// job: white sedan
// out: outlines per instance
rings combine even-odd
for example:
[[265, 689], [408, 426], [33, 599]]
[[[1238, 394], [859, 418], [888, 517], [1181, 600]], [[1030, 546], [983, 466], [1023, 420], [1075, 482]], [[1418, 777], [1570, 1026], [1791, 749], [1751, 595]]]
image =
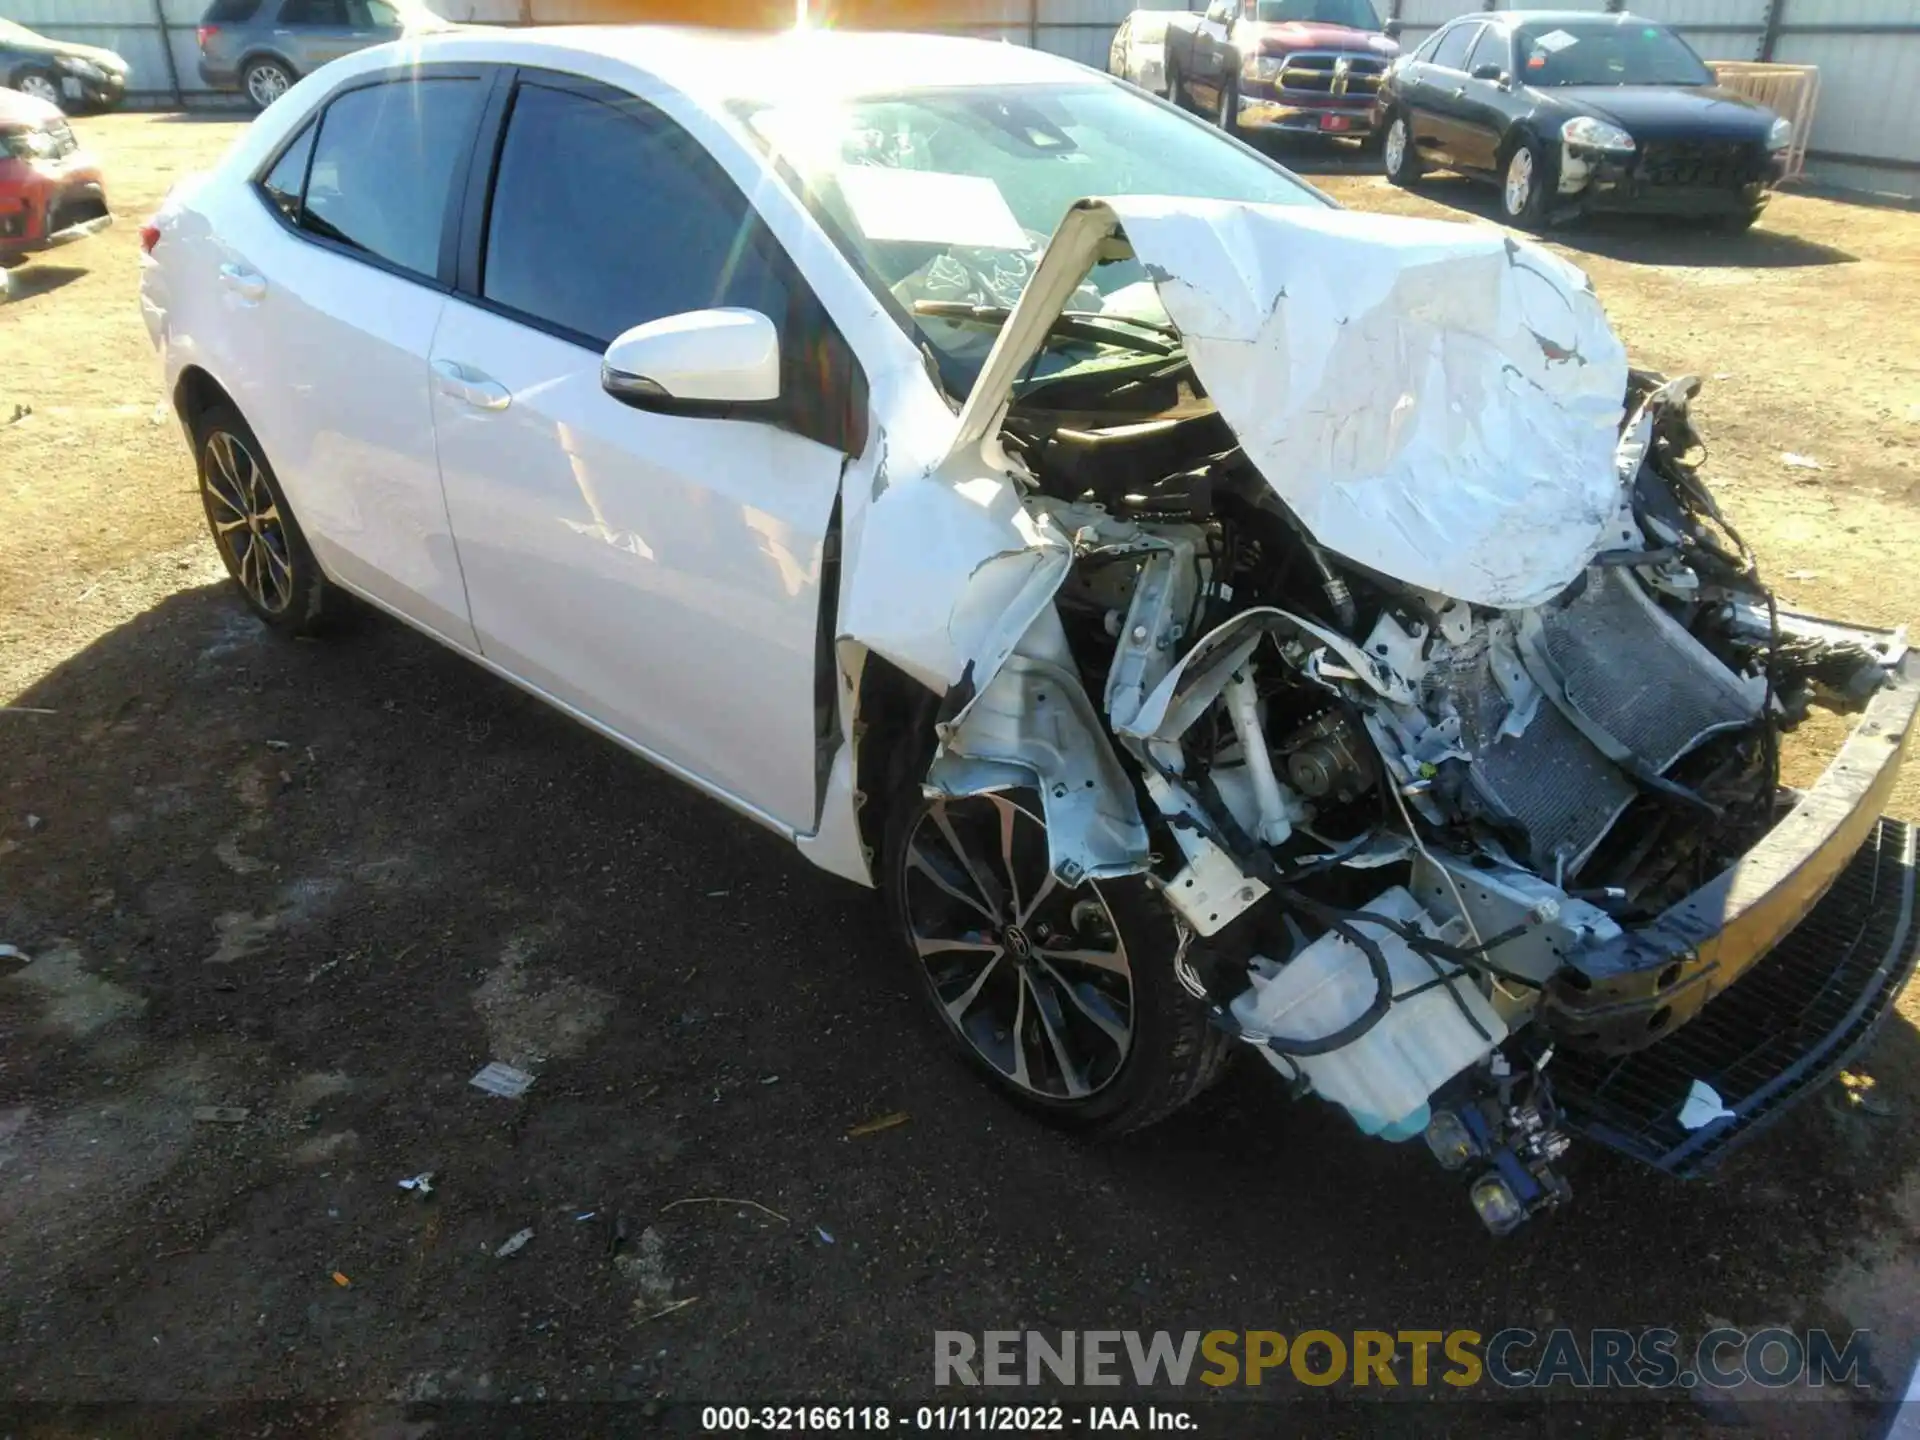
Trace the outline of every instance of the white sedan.
[[[1425, 1134], [1443, 1162], [1474, 1164], [1474, 1207], [1498, 1231], [1567, 1193], [1551, 1166], [1572, 1123], [1618, 1138], [1628, 1123], [1589, 1095], [1563, 1119], [1541, 1067], [1581, 1097], [1581, 1057], [1652, 1052], [1782, 940], [1862, 849], [1920, 695], [1894, 639], [1780, 615], [1692, 469], [1685, 383], [1631, 373], [1583, 275], [1497, 230], [1346, 213], [1264, 157], [1125, 83], [1026, 49], [947, 38], [575, 28], [437, 35], [367, 50], [317, 71], [266, 111], [213, 173], [182, 182], [144, 232], [143, 310], [195, 460], [212, 537], [248, 606], [280, 632], [318, 631], [346, 593], [378, 606], [771, 829], [824, 869], [881, 889], [937, 1025], [994, 1086], [1055, 1122], [1110, 1131], [1147, 1124], [1200, 1092], [1240, 1043], [1388, 1139]], [[1867, 707], [1872, 744], [1787, 810], [1777, 788], [1777, 735], [1801, 715], [1813, 685]], [[1660, 1164], [1681, 1100], [1648, 1081], [1656, 1114], [1633, 1142]], [[1899, 967], [1827, 983], [1880, 1009]], [[1862, 916], [1908, 903], [1912, 868], [1877, 884]], [[1727, 1089], [1713, 1135], [1741, 1130], [1749, 1092]], [[1713, 1079], [1708, 1044], [1666, 1071]]]

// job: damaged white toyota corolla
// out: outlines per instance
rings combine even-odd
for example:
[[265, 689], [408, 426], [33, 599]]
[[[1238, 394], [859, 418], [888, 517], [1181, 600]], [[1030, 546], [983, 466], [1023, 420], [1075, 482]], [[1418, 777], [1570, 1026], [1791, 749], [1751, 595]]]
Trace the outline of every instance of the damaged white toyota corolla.
[[[1688, 381], [1633, 372], [1579, 271], [1493, 229], [1344, 213], [1258, 154], [1119, 82], [1027, 50], [955, 40], [806, 34], [766, 39], [585, 29], [439, 35], [331, 64], [270, 108], [213, 174], [181, 186], [147, 230], [143, 307], [195, 457], [216, 545], [256, 613], [291, 633], [315, 627], [340, 589], [372, 601], [787, 837], [823, 868], [881, 888], [938, 1024], [995, 1087], [1063, 1125], [1119, 1131], [1163, 1117], [1204, 1088], [1242, 1046], [1384, 1139], [1423, 1137], [1497, 1232], [1568, 1194], [1555, 1163], [1575, 1131], [1678, 1173], [1700, 1168], [1829, 1073], [1867, 1036], [1912, 968], [1913, 835], [1880, 815], [1920, 694], [1902, 637], [1783, 613], [1699, 477]], [[1800, 793], [1779, 784], [1779, 740], [1815, 702], [1862, 716], [1820, 782]]]

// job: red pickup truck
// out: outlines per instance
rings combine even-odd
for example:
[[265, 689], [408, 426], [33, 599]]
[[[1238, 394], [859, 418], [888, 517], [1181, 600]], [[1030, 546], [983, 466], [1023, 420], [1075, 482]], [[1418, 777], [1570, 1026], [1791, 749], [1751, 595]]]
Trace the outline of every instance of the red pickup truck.
[[1226, 131], [1309, 133], [1367, 138], [1375, 128], [1377, 93], [1387, 65], [1398, 55], [1398, 20], [1382, 23], [1369, 0], [1211, 0], [1204, 14], [1170, 16], [1164, 34], [1165, 91], [1172, 102], [1213, 115]]

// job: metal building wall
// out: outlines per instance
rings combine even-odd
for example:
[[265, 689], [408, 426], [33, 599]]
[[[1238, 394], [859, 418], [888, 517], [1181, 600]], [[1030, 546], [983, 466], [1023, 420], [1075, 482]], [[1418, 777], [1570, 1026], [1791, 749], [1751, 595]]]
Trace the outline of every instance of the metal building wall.
[[[1622, 8], [1675, 25], [1707, 59], [1771, 61], [1818, 66], [1823, 81], [1808, 157], [1808, 176], [1819, 182], [1920, 198], [1920, 6], [1913, 0], [1627, 0], [1550, 0], [1555, 8], [1601, 11]], [[811, 0], [815, 14], [846, 14], [852, 23], [950, 31], [1028, 44], [1103, 68], [1113, 29], [1132, 8], [1187, 9], [1186, 0]], [[55, 36], [114, 48], [130, 62], [136, 99], [155, 102], [206, 97], [198, 78], [195, 29], [207, 0], [0, 0], [0, 15]], [[666, 14], [712, 14], [690, 0], [429, 0], [450, 19], [505, 23], [565, 23]], [[1378, 10], [1403, 21], [1405, 43], [1417, 44], [1439, 24], [1456, 15], [1485, 9], [1523, 8], [1509, 0], [1375, 0]], [[746, 8], [786, 12], [786, 0], [750, 0]]]

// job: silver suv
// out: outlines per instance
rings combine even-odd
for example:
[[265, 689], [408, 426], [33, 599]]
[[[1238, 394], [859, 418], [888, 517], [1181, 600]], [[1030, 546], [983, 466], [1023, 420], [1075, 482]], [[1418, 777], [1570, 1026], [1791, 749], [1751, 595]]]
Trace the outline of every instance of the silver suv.
[[346, 54], [411, 33], [447, 28], [447, 23], [414, 0], [213, 0], [197, 31], [200, 54], [198, 69], [203, 82], [216, 90], [242, 91], [257, 109], [264, 109], [307, 73]]

